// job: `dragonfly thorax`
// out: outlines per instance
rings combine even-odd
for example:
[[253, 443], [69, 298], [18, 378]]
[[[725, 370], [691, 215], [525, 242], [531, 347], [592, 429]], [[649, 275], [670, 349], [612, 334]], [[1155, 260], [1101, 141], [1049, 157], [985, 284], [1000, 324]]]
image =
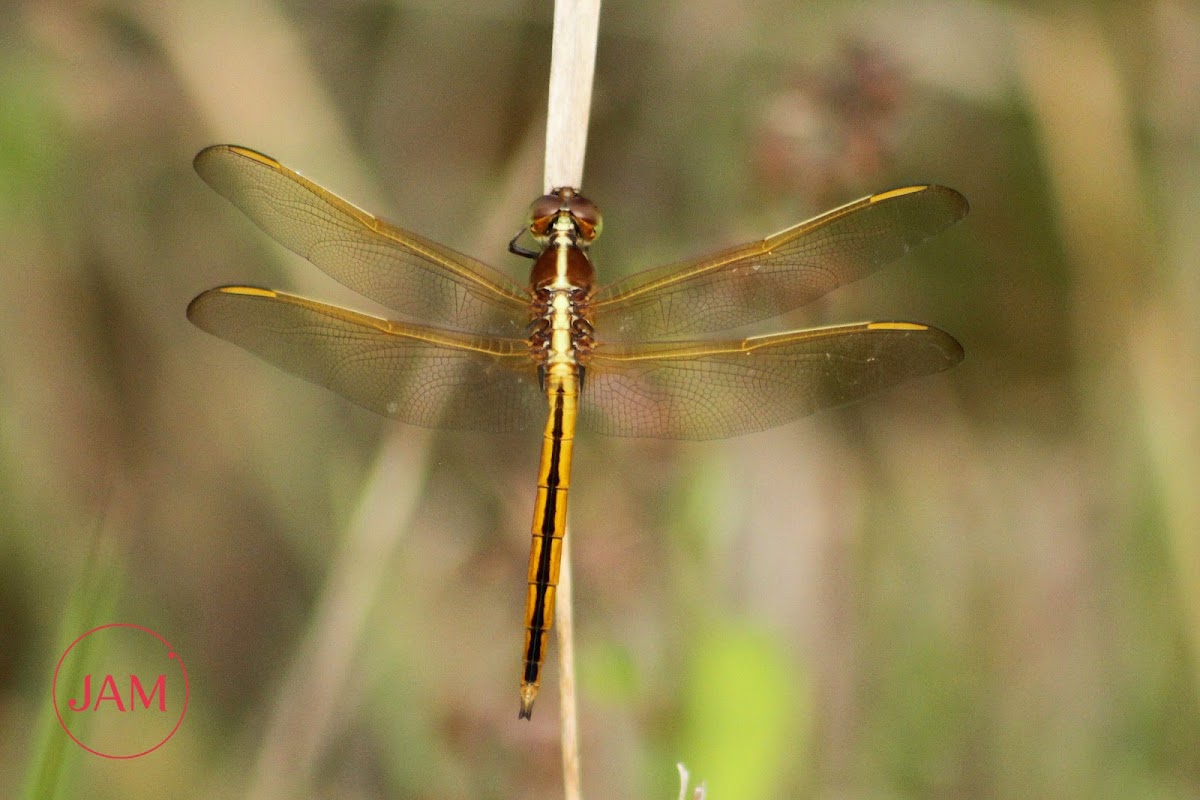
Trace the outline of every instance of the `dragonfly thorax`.
[[590, 296], [595, 280], [595, 272], [593, 266], [585, 253], [577, 247], [549, 247], [541, 253], [533, 265], [530, 275], [530, 289], [535, 294], [540, 290], [550, 288], [572, 291], [583, 296]]
[[533, 355], [546, 369], [558, 365], [577, 365], [580, 357], [591, 351], [593, 327], [588, 309], [594, 281], [594, 269], [586, 252], [579, 246], [573, 226], [563, 219], [568, 215], [561, 214], [548, 244], [538, 256], [531, 271], [530, 286], [533, 297], [533, 315], [530, 344]]

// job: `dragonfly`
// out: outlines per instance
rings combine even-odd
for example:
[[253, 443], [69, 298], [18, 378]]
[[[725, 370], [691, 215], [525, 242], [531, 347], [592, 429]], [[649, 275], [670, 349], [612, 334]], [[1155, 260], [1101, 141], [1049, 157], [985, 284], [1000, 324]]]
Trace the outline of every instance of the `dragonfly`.
[[274, 239], [347, 287], [397, 313], [397, 319], [381, 318], [276, 290], [237, 285], [210, 289], [191, 301], [186, 315], [198, 327], [379, 414], [416, 426], [492, 432], [543, 430], [528, 572], [519, 717], [530, 718], [554, 617], [576, 430], [619, 436], [709, 440], [767, 429], [915, 378], [946, 370], [963, 360], [963, 349], [951, 335], [927, 325], [897, 320], [712, 338], [707, 335], [761, 324], [872, 272], [965, 216], [969, 204], [957, 191], [936, 185], [909, 186], [865, 197], [763, 239], [599, 285], [588, 250], [602, 230], [598, 207], [570, 186], [556, 189], [532, 202], [527, 223], [509, 243], [509, 250], [534, 262], [524, 288], [485, 263], [371, 215], [264, 154], [239, 146], [219, 145], [204, 149], [193, 160], [199, 176]]

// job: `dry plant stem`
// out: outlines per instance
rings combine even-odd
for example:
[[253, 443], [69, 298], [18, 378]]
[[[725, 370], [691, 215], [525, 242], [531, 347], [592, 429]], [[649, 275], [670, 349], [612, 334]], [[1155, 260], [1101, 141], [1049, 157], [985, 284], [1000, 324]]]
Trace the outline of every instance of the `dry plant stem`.
[[[299, 43], [300, 37], [271, 4], [256, 4], [252, 14], [230, 0], [218, 0], [203, 7], [185, 5], [169, 13], [149, 2], [137, 6], [142, 22], [156, 33], [197, 106], [202, 109], [212, 140], [245, 142], [293, 158], [310, 170], [326, 164], [359, 203], [377, 206], [375, 184], [367, 167], [353, 155], [352, 140]], [[269, 714], [248, 794], [256, 798], [293, 797], [300, 794], [346, 706], [345, 695], [368, 614], [389, 559], [415, 508], [423, 471], [419, 454], [425, 452], [426, 431], [398, 430], [381, 449], [304, 640], [280, 681], [280, 694]], [[265, 110], [263, 103], [238, 102], [247, 71], [260, 75], [258, 89], [278, 101]], [[316, 270], [300, 270], [294, 278], [298, 287], [317, 286]], [[215, 48], [222, 51], [224, 69], [214, 71], [206, 55]], [[295, 703], [295, 697], [313, 698], [309, 703]]]
[[560, 711], [561, 729], [560, 734], [563, 765], [565, 797], [569, 800], [578, 800], [581, 796], [580, 764], [578, 742], [577, 696], [575, 682], [573, 639], [573, 597], [569, 526], [562, 544], [562, 557], [557, 594], [556, 620], [559, 661]]
[[[384, 441], [327, 579], [322, 596], [304, 640], [287, 671], [260, 757], [251, 796], [258, 798], [294, 796], [306, 786], [323, 747], [337, 727], [340, 706], [346, 705], [346, 693], [371, 607], [386, 576], [386, 568], [401, 536], [407, 531], [423, 485], [423, 462], [413, 454], [427, 452], [428, 431], [396, 427]], [[306, 703], [295, 703], [297, 697], [309, 698]]]
[[[597, 43], [600, 0], [558, 0], [555, 5], [547, 123], [544, 186], [546, 191], [563, 186], [581, 187]], [[581, 796], [580, 767], [573, 641], [573, 610], [571, 580], [570, 539], [569, 532], [564, 537], [556, 610], [556, 624], [560, 671], [560, 737], [564, 770], [564, 793], [567, 800], [579, 800]]]
[[600, 7], [600, 0], [560, 0], [555, 4], [545, 157], [545, 191], [564, 186], [581, 187], [591, 101]]
[[[1142, 193], [1147, 166], [1142, 164], [1128, 89], [1122, 80], [1118, 59], [1098, 14], [1076, 10], [1067, 24], [1049, 15], [1018, 15], [1017, 63], [1041, 138], [1049, 177], [1057, 202], [1056, 216], [1076, 278], [1074, 325], [1082, 364], [1093, 365], [1089, 383], [1108, 386], [1107, 391], [1087, 395], [1088, 429], [1093, 446], [1107, 464], [1138, 464], [1142, 454], [1113, 448], [1129, 442], [1111, 434], [1113, 420], [1128, 413], [1130, 395], [1140, 409], [1148, 458], [1156, 471], [1175, 582], [1170, 585], [1181, 613], [1181, 633], [1191, 653], [1193, 687], [1200, 687], [1200, 549], [1195, 536], [1200, 517], [1193, 477], [1199, 463], [1194, 445], [1200, 430], [1195, 423], [1196, 349], [1188, 340], [1190, 309], [1174, 314], [1169, 302], [1152, 296], [1143, 276], [1163, 272], [1148, 254], [1163, 252], [1154, 240], [1155, 226], [1145, 213], [1151, 205]], [[1188, 297], [1186, 287], [1176, 284], [1173, 297]], [[1085, 82], [1087, 95], [1071, 90]], [[1095, 365], [1111, 365], [1097, 375]]]

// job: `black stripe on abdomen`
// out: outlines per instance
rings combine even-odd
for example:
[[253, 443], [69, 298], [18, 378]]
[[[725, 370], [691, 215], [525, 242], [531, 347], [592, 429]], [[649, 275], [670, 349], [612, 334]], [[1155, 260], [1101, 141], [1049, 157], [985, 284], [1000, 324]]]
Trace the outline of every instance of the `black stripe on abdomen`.
[[537, 534], [540, 538], [540, 556], [535, 578], [536, 596], [534, 611], [528, 625], [531, 635], [528, 651], [525, 655], [525, 666], [524, 681], [537, 682], [542, 656], [543, 633], [549, 628], [546, 618], [547, 605], [546, 596], [549, 589], [553, 565], [554, 539], [563, 534], [555, 529], [560, 495], [564, 492], [561, 483], [561, 465], [564, 409], [564, 389], [560, 386], [554, 396], [550, 462], [545, 485], [546, 500], [542, 509]]

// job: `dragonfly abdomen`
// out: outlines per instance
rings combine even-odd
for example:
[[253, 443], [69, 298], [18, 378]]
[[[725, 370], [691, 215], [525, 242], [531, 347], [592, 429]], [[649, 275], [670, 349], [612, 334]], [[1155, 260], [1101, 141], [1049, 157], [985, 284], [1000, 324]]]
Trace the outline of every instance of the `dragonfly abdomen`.
[[579, 386], [575, 366], [563, 364], [551, 369], [547, 377], [547, 394], [551, 406], [544, 434], [538, 487], [533, 520], [526, 609], [524, 659], [519, 717], [528, 719], [538, 690], [549, 632], [553, 624], [556, 589], [559, 579], [563, 538], [566, 532], [566, 516]]

